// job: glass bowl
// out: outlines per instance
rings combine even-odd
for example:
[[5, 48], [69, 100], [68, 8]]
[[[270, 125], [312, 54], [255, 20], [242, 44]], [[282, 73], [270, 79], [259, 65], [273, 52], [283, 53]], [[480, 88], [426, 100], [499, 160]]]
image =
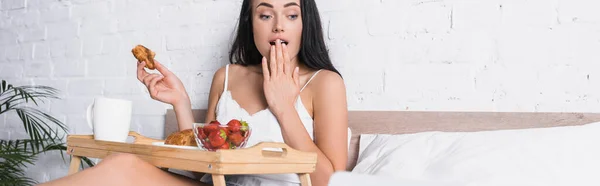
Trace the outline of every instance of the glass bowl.
[[243, 125], [238, 125], [244, 121], [236, 122], [232, 120], [228, 125], [220, 124], [217, 122], [212, 122], [208, 124], [204, 123], [193, 123], [193, 131], [198, 147], [205, 149], [209, 151], [215, 151], [219, 149], [235, 149], [244, 148], [251, 133], [251, 128], [247, 124]]

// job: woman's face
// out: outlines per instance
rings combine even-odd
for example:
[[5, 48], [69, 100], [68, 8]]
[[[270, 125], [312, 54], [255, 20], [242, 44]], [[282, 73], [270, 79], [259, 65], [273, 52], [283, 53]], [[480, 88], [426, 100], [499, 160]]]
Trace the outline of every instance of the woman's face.
[[298, 53], [300, 47], [302, 32], [302, 21], [300, 5], [300, 0], [252, 0], [252, 24], [255, 44], [262, 56], [264, 56], [268, 58], [271, 46], [274, 45], [276, 40], [280, 39], [283, 43], [287, 44], [289, 55], [294, 61]]

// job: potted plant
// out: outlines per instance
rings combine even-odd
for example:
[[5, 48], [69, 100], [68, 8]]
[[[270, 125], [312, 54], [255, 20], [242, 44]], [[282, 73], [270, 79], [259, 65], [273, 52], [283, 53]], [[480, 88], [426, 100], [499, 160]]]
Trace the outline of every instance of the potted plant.
[[[49, 114], [37, 109], [38, 102], [42, 102], [52, 99], [59, 99], [58, 95], [58, 90], [52, 87], [36, 85], [32, 86], [21, 86], [15, 87], [2, 80], [0, 87], [0, 117], [4, 114], [17, 114], [29, 138], [23, 139], [0, 139], [0, 185], [32, 185], [37, 184], [36, 180], [26, 177], [24, 170], [28, 165], [32, 165], [38, 156], [50, 151], [59, 151], [64, 161], [63, 153], [66, 149], [63, 134], [67, 133], [68, 130], [65, 124]], [[89, 166], [95, 166], [89, 158], [81, 158]]]

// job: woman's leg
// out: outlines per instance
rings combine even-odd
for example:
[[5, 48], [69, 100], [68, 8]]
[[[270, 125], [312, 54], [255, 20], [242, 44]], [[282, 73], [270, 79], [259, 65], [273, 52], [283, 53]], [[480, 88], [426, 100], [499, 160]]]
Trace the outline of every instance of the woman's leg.
[[66, 185], [85, 185], [89, 186], [98, 185], [143, 185], [148, 186], [152, 185], [195, 186], [207, 186], [197, 180], [193, 180], [186, 177], [166, 172], [132, 154], [122, 154], [115, 154], [107, 157], [94, 167], [88, 168], [75, 174], [68, 176], [42, 184], [43, 186]]

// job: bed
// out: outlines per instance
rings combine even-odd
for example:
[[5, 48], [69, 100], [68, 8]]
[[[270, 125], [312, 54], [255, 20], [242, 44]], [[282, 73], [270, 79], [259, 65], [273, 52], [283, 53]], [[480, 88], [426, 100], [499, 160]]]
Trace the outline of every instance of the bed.
[[[569, 176], [579, 179], [582, 175], [585, 182], [569, 182], [572, 177], [566, 177], [560, 183], [555, 180], [550, 180], [558, 185], [589, 184], [600, 185], [600, 181], [592, 177], [586, 177], [588, 172], [600, 171], [600, 162], [594, 159], [600, 159], [600, 139], [596, 140], [596, 136], [600, 136], [599, 113], [565, 113], [491, 112], [445, 112], [423, 111], [349, 111], [348, 125], [352, 132], [350, 142], [347, 172], [338, 178], [357, 178], [361, 176], [348, 176], [348, 174], [357, 174], [383, 176], [392, 180], [420, 180], [437, 178], [433, 181], [466, 181], [459, 185], [493, 185], [497, 183], [514, 184], [513, 182], [492, 182], [496, 179], [508, 179], [512, 178], [485, 170], [487, 174], [478, 178], [461, 175], [459, 171], [482, 167], [451, 162], [443, 157], [463, 159], [466, 153], [471, 153], [468, 160], [476, 159], [485, 160], [504, 153], [509, 157], [516, 155], [520, 157], [539, 156], [539, 153], [557, 153], [562, 155], [557, 159], [546, 158], [524, 159], [517, 165], [538, 166], [541, 164], [527, 165], [527, 162], [544, 161], [541, 165], [552, 164], [547, 162], [560, 160], [563, 166], [551, 166], [547, 170], [559, 169], [564, 170], [582, 170]], [[380, 155], [383, 151], [398, 158], [386, 160], [382, 162], [391, 165], [410, 165], [401, 167], [411, 167], [414, 169], [396, 170], [386, 167], [377, 167], [374, 163], [382, 164]], [[165, 136], [175, 131], [177, 128], [174, 110], [168, 110], [166, 115]], [[435, 159], [401, 161], [398, 157], [410, 157], [413, 151], [416, 155], [422, 151], [428, 156], [437, 152]], [[448, 167], [433, 169], [431, 164], [416, 165], [419, 161], [428, 163], [443, 161]], [[193, 113], [197, 122], [204, 122], [205, 110], [195, 109]], [[523, 181], [536, 180], [535, 175], [542, 179], [551, 174], [538, 175], [521, 171], [520, 174], [532, 174]], [[521, 182], [525, 185], [543, 185], [549, 181], [545, 180], [539, 183]], [[561, 151], [561, 145], [571, 148], [567, 151]], [[385, 143], [393, 144], [394, 148], [385, 147]], [[430, 149], [419, 149], [419, 143]], [[489, 167], [508, 165], [510, 162], [499, 165], [494, 164]], [[409, 174], [396, 174], [403, 171], [409, 171]], [[485, 175], [488, 182], [480, 181]], [[485, 162], [469, 162], [485, 165]], [[453, 154], [449, 154], [447, 149], [452, 149]], [[410, 173], [420, 171], [420, 175]], [[562, 136], [558, 140], [553, 136]], [[382, 144], [373, 145], [374, 141]], [[370, 158], [368, 150], [378, 153], [370, 153]], [[588, 165], [579, 164], [586, 161]], [[443, 170], [448, 172], [431, 172]], [[584, 153], [576, 153], [580, 149]], [[534, 168], [538, 173], [540, 168]], [[572, 158], [582, 161], [570, 160]], [[535, 150], [514, 149], [518, 148]], [[365, 156], [359, 158], [359, 154]]]

